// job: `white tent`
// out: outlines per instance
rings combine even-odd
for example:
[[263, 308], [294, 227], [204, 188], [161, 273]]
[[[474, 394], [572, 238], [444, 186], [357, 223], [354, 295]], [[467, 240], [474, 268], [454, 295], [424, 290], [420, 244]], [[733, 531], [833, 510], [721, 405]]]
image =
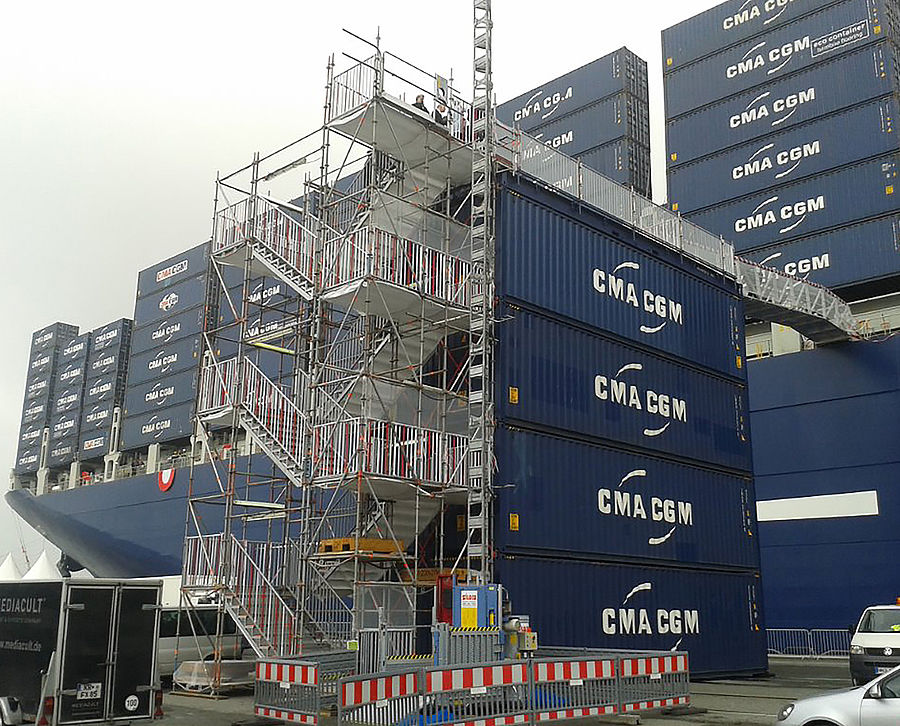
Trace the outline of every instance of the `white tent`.
[[20, 580], [22, 576], [10, 553], [8, 553], [0, 566], [0, 581], [16, 581]]
[[62, 579], [61, 575], [58, 570], [52, 562], [51, 562], [45, 550], [22, 578], [22, 580], [58, 580]]

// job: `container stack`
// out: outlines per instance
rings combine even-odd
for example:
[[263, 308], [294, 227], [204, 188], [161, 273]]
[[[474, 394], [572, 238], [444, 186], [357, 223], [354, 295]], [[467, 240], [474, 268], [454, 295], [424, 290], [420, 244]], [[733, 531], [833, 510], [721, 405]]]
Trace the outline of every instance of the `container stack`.
[[732, 241], [740, 255], [839, 290], [846, 299], [853, 300], [894, 291], [900, 271], [900, 144], [897, 137], [898, 108], [897, 29], [897, 0], [841, 0], [837, 2], [768, 2], [731, 0], [663, 31], [664, 82], [667, 124], [667, 171], [670, 206], [703, 227]]
[[78, 335], [78, 327], [58, 322], [33, 333], [30, 351], [22, 416], [14, 472], [19, 475], [35, 474], [41, 465], [44, 430], [52, 427], [54, 394], [60, 388], [57, 381], [63, 348]]
[[88, 333], [84, 333], [66, 343], [61, 352], [60, 363], [57, 375], [57, 386], [54, 392], [52, 413], [54, 421], [50, 431], [49, 448], [45, 464], [48, 469], [67, 468], [70, 463], [78, 458], [80, 441], [79, 437], [83, 413], [85, 371], [88, 360], [92, 335]]
[[113, 430], [115, 419], [115, 409], [122, 405], [129, 362], [133, 323], [131, 319], [119, 319], [92, 331], [90, 349], [85, 368], [84, 395], [82, 409], [79, 458], [83, 461], [98, 460], [111, 452], [114, 445]]
[[759, 570], [743, 345], [743, 307], [736, 284], [620, 226], [520, 177], [503, 177], [498, 199], [497, 244], [497, 291], [500, 301], [495, 377], [498, 427], [494, 438], [497, 463], [494, 535], [497, 579], [509, 590], [514, 612], [528, 613], [544, 644], [690, 651], [691, 673], [718, 674], [756, 673], [766, 670], [766, 646], [759, 595]]
[[497, 107], [497, 116], [501, 122], [514, 126], [570, 156], [580, 158], [585, 165], [649, 197], [651, 192], [649, 118], [647, 68], [646, 62], [624, 47], [614, 52], [525, 93]]
[[207, 308], [207, 289], [209, 244], [194, 247], [139, 272], [135, 308], [135, 330], [126, 392], [120, 450], [130, 450], [189, 437], [193, 431], [193, 416], [195, 408], [200, 353]]

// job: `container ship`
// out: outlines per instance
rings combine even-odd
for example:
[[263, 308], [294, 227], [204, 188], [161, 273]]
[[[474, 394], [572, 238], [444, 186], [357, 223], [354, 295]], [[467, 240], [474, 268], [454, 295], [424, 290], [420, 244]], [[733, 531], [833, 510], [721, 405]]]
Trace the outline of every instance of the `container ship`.
[[[212, 239], [139, 273], [134, 315], [87, 333], [59, 322], [33, 335], [18, 457], [7, 501], [17, 513], [64, 552], [63, 565], [105, 577], [181, 574], [185, 588], [213, 589], [258, 653], [292, 656], [311, 646], [377, 642], [394, 653], [427, 652], [442, 581], [449, 576], [477, 588], [500, 582], [512, 603], [554, 645], [690, 651], [692, 673], [714, 675], [764, 673], [766, 649], [744, 319], [777, 320], [821, 345], [850, 338], [856, 326], [847, 304], [822, 287], [742, 259], [725, 240], [649, 200], [646, 65], [625, 48], [494, 109], [488, 19], [475, 23], [474, 100], [464, 99], [441, 74], [427, 74], [374, 45], [370, 57], [340, 72], [328, 65], [325, 126], [217, 181]], [[262, 186], [286, 190], [281, 198], [259, 192]]]

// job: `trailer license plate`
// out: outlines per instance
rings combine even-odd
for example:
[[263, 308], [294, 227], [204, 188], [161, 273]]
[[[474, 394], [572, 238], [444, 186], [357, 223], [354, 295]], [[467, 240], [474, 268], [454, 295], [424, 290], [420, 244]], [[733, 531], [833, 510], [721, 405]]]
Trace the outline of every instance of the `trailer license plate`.
[[888, 672], [893, 669], [890, 667], [876, 667], [875, 670], [876, 675], [883, 674]]
[[101, 697], [102, 683], [98, 682], [93, 683], [79, 683], [77, 686], [77, 691], [76, 700], [96, 700]]

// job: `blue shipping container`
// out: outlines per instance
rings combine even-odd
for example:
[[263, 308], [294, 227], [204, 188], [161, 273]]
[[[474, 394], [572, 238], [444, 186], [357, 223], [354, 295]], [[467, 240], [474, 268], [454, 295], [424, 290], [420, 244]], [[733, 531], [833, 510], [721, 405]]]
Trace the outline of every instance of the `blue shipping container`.
[[127, 347], [130, 341], [133, 327], [133, 320], [123, 318], [107, 324], [91, 332], [90, 354], [88, 359], [94, 359], [103, 351], [123, 347]]
[[167, 319], [184, 311], [204, 305], [207, 292], [207, 277], [205, 275], [182, 280], [163, 290], [159, 290], [145, 297], [137, 298], [135, 305], [135, 328], [141, 328], [151, 325], [155, 328], [160, 321]]
[[750, 450], [745, 387], [662, 357], [511, 306], [501, 310], [496, 360], [497, 416], [512, 425], [521, 423], [642, 448], [741, 471], [750, 471]]
[[44, 351], [38, 351], [32, 354], [28, 364], [27, 377], [28, 380], [34, 380], [51, 374], [55, 371], [58, 361], [59, 351], [55, 349]]
[[21, 449], [40, 447], [43, 431], [46, 425], [43, 421], [34, 423], [23, 425], [20, 430], [18, 445]]
[[734, 284], [715, 279], [653, 241], [644, 240], [610, 220], [520, 178], [504, 177], [505, 192], [498, 197], [497, 295], [518, 300], [726, 374], [743, 378], [743, 307]]
[[751, 0], [728, 0], [711, 9], [694, 16], [662, 31], [662, 40], [664, 72], [670, 72], [704, 56], [762, 33], [771, 31], [821, 7], [820, 0]]
[[894, 214], [873, 220], [869, 220], [828, 232], [809, 236], [782, 244], [743, 252], [742, 256], [754, 262], [772, 267], [830, 288], [837, 288], [900, 275], [900, 215]]
[[577, 155], [585, 166], [595, 170], [624, 186], [632, 188], [645, 196], [651, 196], [651, 179], [649, 149], [646, 145], [642, 145], [631, 139], [624, 138], [581, 153]]
[[31, 351], [32, 353], [61, 347], [65, 343], [78, 335], [79, 328], [73, 325], [58, 322], [34, 332], [32, 336]]
[[[49, 401], [53, 388], [51, 375], [44, 375], [31, 380], [26, 380], [25, 398], [25, 402], [40, 400], [45, 400]], [[83, 373], [83, 369], [77, 369]]]
[[616, 51], [561, 76], [498, 106], [496, 115], [500, 121], [509, 125], [517, 125], [526, 132], [565, 114], [594, 103], [600, 99], [626, 91], [640, 98], [648, 99], [646, 62], [624, 47]]
[[900, 154], [891, 155], [824, 173], [805, 180], [801, 180], [685, 216], [696, 224], [733, 242], [736, 251], [752, 249], [838, 227], [896, 211], [900, 189], [897, 183]]
[[202, 341], [201, 337], [193, 337], [179, 340], [172, 343], [153, 350], [133, 356], [129, 364], [128, 389], [147, 381], [167, 378], [177, 373], [198, 367]]
[[161, 380], [155, 380], [134, 386], [129, 388], [125, 397], [124, 415], [129, 418], [138, 416], [164, 408], [180, 404], [192, 403], [196, 400], [197, 390], [198, 369], [194, 368], [172, 376], [168, 376]]
[[821, 9], [794, 22], [775, 29], [761, 38], [752, 39], [664, 75], [666, 115], [671, 118], [766, 83], [837, 55], [881, 39], [889, 24], [886, 4], [892, 0], [846, 0]]
[[17, 451], [16, 462], [14, 469], [15, 474], [30, 474], [38, 471], [40, 460], [40, 446], [25, 448], [20, 447]]
[[63, 439], [67, 439], [78, 436], [80, 428], [81, 411], [75, 410], [53, 417], [50, 423], [50, 441], [52, 445]]
[[85, 333], [73, 339], [65, 345], [62, 349], [60, 357], [60, 362], [64, 364], [77, 361], [81, 361], [86, 359], [90, 348], [91, 333]]
[[67, 467], [70, 463], [78, 458], [79, 448], [79, 439], [77, 435], [70, 438], [52, 442], [48, 451], [46, 465], [49, 468], [56, 468]]
[[84, 461], [89, 460], [101, 459], [110, 452], [111, 440], [112, 433], [108, 430], [98, 431], [94, 430], [86, 431], [83, 430], [79, 438], [79, 451], [80, 459]]
[[56, 414], [64, 413], [81, 407], [84, 393], [82, 386], [72, 386], [67, 388], [57, 389], [54, 393], [52, 412]]
[[85, 379], [86, 365], [86, 361], [80, 361], [69, 363], [59, 369], [55, 377], [55, 386], [58, 388], [82, 387]]
[[681, 164], [821, 117], [827, 114], [892, 92], [896, 80], [895, 55], [890, 44], [885, 40], [879, 44], [820, 63], [804, 71], [673, 120], [667, 108], [667, 164]]
[[154, 443], [166, 442], [189, 437], [193, 431], [193, 414], [194, 406], [193, 402], [154, 411], [150, 411], [143, 414], [126, 418], [123, 422], [120, 449], [125, 450], [141, 447]]
[[649, 118], [647, 101], [622, 93], [582, 108], [563, 117], [536, 127], [528, 132], [533, 137], [567, 155], [572, 156], [623, 137], [628, 137], [636, 141], [644, 141], [649, 148]]
[[132, 340], [131, 349], [131, 354], [136, 355], [183, 338], [200, 335], [203, 331], [205, 305], [163, 319], [156, 324], [142, 327], [135, 330]]
[[722, 202], [739, 198], [775, 186], [898, 150], [896, 127], [899, 120], [897, 100], [891, 97], [865, 103], [841, 112], [752, 142], [689, 164], [668, 169], [669, 201], [673, 209], [685, 214]]
[[118, 404], [113, 401], [104, 401], [88, 406], [82, 407], [81, 428], [82, 433], [85, 434], [90, 431], [94, 431], [109, 430], [112, 425], [114, 410]]
[[137, 286], [137, 297], [148, 297], [190, 278], [207, 274], [209, 254], [209, 243], [203, 243], [171, 257], [139, 272]]
[[[71, 407], [58, 411], [51, 404], [47, 398], [29, 401], [25, 401], [21, 422], [23, 424], [46, 422], [50, 417], [51, 413], [61, 413], [67, 410]], [[80, 400], [80, 393], [78, 397]]]
[[753, 569], [759, 568], [752, 478], [719, 473], [662, 459], [527, 431], [499, 427], [495, 436], [498, 490], [495, 505], [494, 545], [505, 552], [598, 556], [663, 560], [683, 564], [706, 564]]
[[766, 636], [763, 622], [759, 575], [755, 573], [732, 573], [560, 559], [501, 557], [495, 563], [496, 577], [509, 592], [513, 611], [527, 613], [542, 645], [639, 650], [688, 650], [691, 676], [764, 673], [767, 669]]
[[121, 403], [124, 393], [124, 378], [118, 371], [91, 379], [85, 384], [84, 393], [84, 407], [88, 408], [94, 405], [108, 402]]
[[110, 375], [124, 375], [129, 363], [130, 354], [127, 347], [108, 347], [98, 351], [92, 350], [88, 358], [86, 370], [87, 381]]

